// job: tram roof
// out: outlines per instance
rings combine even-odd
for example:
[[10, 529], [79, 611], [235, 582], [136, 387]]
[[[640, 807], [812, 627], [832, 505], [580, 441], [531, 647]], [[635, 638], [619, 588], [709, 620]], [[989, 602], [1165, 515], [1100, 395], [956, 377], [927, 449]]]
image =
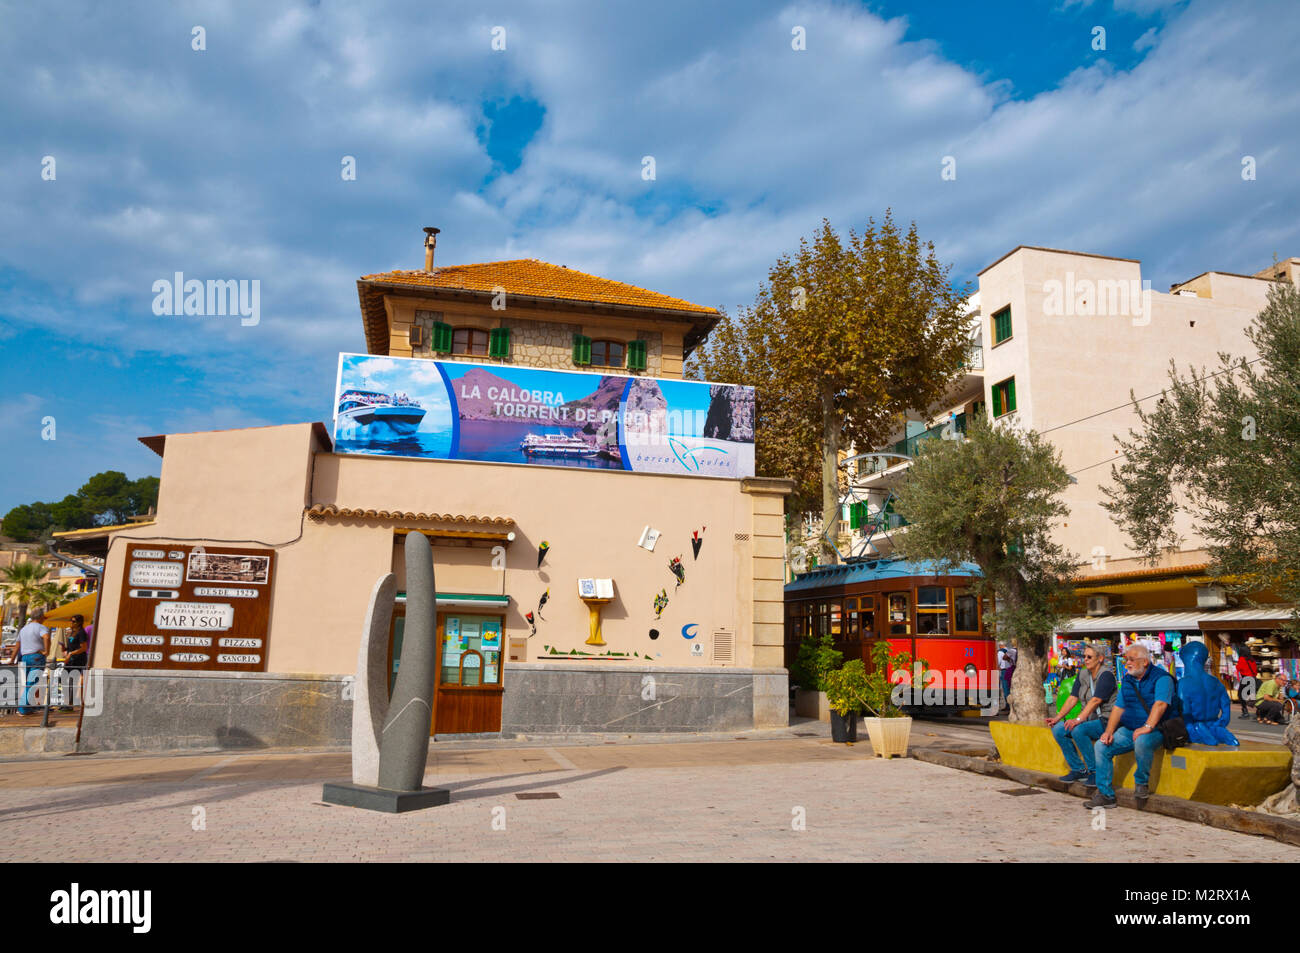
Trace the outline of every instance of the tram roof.
[[900, 579], [911, 577], [954, 576], [979, 577], [981, 573], [977, 565], [969, 562], [954, 564], [941, 568], [937, 561], [912, 561], [882, 559], [842, 564], [818, 568], [799, 575], [784, 587], [785, 593], [874, 581]]

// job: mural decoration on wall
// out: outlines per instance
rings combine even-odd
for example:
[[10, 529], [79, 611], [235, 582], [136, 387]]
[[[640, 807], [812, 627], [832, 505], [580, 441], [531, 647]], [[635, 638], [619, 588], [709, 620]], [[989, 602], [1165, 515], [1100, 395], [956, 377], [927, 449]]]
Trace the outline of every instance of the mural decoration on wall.
[[549, 541], [543, 541], [538, 545], [537, 567], [540, 568], [545, 557], [550, 547]]
[[648, 654], [643, 655], [637, 652], [621, 652], [609, 650], [597, 653], [572, 649], [565, 651], [549, 645], [543, 644], [543, 652], [550, 656], [563, 657], [610, 658], [639, 658], [648, 660], [653, 657]]
[[681, 586], [685, 580], [685, 572], [683, 563], [680, 555], [673, 558], [669, 564], [669, 568], [677, 580], [675, 590]]
[[704, 530], [708, 528], [706, 526], [698, 530], [693, 532], [691, 542], [693, 553], [693, 560], [697, 560], [702, 546]]
[[733, 479], [755, 475], [755, 388], [693, 381], [349, 353], [340, 354], [334, 417], [335, 452], [601, 469]]
[[662, 534], [657, 530], [646, 524], [637, 545], [649, 551], [653, 551], [658, 541]]
[[692, 631], [698, 628], [698, 623], [688, 623], [682, 627], [681, 633], [684, 638], [688, 640], [693, 640], [696, 636], [697, 632]]
[[658, 619], [668, 604], [669, 600], [665, 589], [661, 589], [660, 593], [655, 595], [653, 602], [653, 606], [655, 611], [655, 618]]
[[526, 621], [529, 623], [531, 629], [529, 638], [535, 635], [537, 630], [533, 612], [528, 612], [525, 616]]
[[649, 638], [652, 640], [657, 640], [660, 634], [658, 629], [653, 628], [649, 630]]
[[541, 596], [536, 610], [538, 618], [544, 619], [541, 613], [542, 608], [544, 607], [549, 599], [549, 586]]

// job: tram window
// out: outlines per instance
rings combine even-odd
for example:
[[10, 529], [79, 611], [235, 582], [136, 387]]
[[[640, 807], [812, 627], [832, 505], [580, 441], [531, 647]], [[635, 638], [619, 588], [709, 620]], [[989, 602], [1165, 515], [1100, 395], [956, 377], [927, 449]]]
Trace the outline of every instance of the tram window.
[[909, 593], [894, 593], [888, 595], [888, 620], [890, 624], [890, 633], [894, 635], [906, 635], [910, 632], [909, 621], [910, 614]]
[[859, 640], [859, 623], [857, 611], [858, 601], [857, 597], [848, 597], [844, 603], [844, 616], [845, 636], [848, 641], [855, 642]]
[[958, 632], [978, 632], [978, 601], [975, 595], [967, 593], [958, 593], [955, 599], [955, 627]]
[[836, 601], [829, 604], [830, 629], [829, 630], [832, 636], [837, 638], [841, 635], [842, 629], [842, 606], [840, 602]]
[[875, 614], [876, 606], [874, 597], [864, 596], [860, 602], [860, 609], [858, 613], [858, 624], [862, 639], [870, 639], [874, 637], [875, 631]]
[[918, 591], [917, 604], [919, 610], [930, 608], [947, 608], [946, 587], [920, 587]]
[[949, 635], [949, 619], [946, 611], [934, 612], [929, 612], [918, 610], [917, 621], [917, 635]]

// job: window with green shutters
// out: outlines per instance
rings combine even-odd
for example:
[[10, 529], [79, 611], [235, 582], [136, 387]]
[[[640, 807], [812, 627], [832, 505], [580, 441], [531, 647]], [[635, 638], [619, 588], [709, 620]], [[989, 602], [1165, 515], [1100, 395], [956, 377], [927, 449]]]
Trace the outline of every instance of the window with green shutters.
[[505, 327], [490, 330], [489, 347], [489, 356], [495, 358], [508, 358], [510, 354], [510, 329]]
[[575, 334], [573, 337], [573, 361], [575, 365], [583, 366], [590, 365], [591, 361], [592, 339], [583, 335]]
[[993, 407], [993, 416], [996, 418], [1016, 411], [1015, 381], [1013, 377], [994, 385], [992, 389]]
[[1012, 333], [1011, 310], [1008, 306], [993, 314], [994, 334], [994, 346], [1010, 338]]
[[434, 323], [431, 328], [430, 343], [431, 350], [436, 353], [451, 353], [453, 345], [453, 328], [447, 323]]
[[647, 365], [647, 342], [643, 340], [629, 341], [627, 347], [627, 369], [632, 370], [645, 370]]
[[869, 515], [867, 503], [863, 501], [856, 501], [849, 508], [850, 528], [856, 530], [867, 524]]

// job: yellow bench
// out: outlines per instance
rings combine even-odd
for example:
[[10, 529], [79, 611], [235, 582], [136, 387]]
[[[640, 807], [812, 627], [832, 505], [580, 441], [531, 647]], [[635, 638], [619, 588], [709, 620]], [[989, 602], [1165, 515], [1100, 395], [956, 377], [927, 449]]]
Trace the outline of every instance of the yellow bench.
[[[1255, 805], [1285, 787], [1290, 780], [1291, 752], [1285, 746], [1254, 742], [1243, 742], [1240, 747], [1193, 745], [1160, 752], [1153, 762], [1149, 786], [1152, 793], [1217, 805]], [[990, 730], [1003, 764], [1056, 775], [1064, 775], [1069, 769], [1050, 729], [1045, 726], [991, 721]], [[1114, 758], [1115, 788], [1134, 788], [1135, 755], [1130, 752]]]

